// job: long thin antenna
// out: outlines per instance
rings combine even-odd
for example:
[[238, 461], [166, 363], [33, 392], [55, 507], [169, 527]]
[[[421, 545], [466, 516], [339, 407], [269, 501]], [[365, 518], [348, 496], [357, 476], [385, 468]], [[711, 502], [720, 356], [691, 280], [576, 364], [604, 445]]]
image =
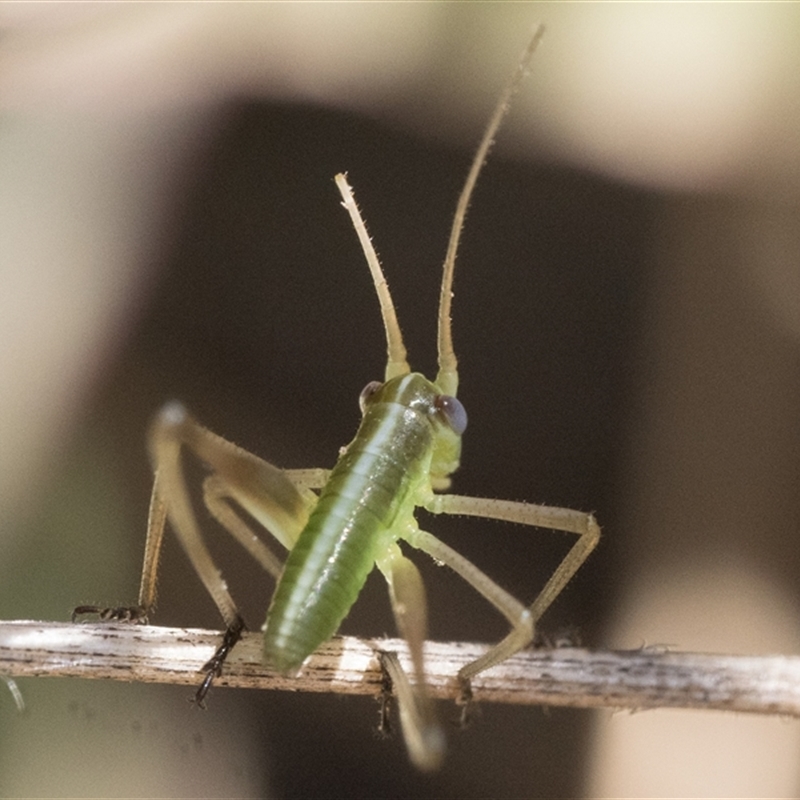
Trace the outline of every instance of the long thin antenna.
[[458, 384], [457, 361], [453, 347], [451, 324], [452, 283], [457, 251], [468, 205], [482, 167], [502, 121], [510, 106], [510, 101], [526, 74], [532, 57], [545, 31], [544, 25], [538, 25], [521, 58], [510, 81], [501, 95], [478, 148], [457, 204], [443, 268], [443, 277], [440, 296], [438, 327], [438, 355], [439, 371], [435, 382], [444, 394], [455, 396]]
[[406, 351], [389, 288], [367, 230], [357, 206], [351, 188], [347, 182], [346, 175], [341, 173], [335, 176], [335, 181], [343, 200], [343, 204], [350, 216], [360, 241], [370, 269], [378, 296], [387, 340], [387, 362], [385, 380], [410, 372]]

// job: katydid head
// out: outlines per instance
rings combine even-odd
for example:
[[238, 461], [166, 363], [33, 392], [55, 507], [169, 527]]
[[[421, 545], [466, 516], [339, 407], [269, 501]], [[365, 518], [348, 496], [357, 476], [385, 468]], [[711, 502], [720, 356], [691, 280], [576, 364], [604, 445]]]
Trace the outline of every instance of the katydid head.
[[[361, 430], [376, 432], [389, 417], [387, 408], [400, 409], [405, 444], [401, 445], [402, 457], [411, 463], [425, 452], [428, 459], [424, 471], [433, 490], [446, 490], [450, 484], [450, 475], [460, 466], [461, 438], [467, 424], [467, 414], [461, 402], [453, 396], [442, 394], [437, 386], [420, 373], [408, 372], [395, 376], [383, 382], [373, 381], [366, 385], [358, 399], [363, 418]], [[389, 428], [383, 428], [382, 437], [386, 437]]]

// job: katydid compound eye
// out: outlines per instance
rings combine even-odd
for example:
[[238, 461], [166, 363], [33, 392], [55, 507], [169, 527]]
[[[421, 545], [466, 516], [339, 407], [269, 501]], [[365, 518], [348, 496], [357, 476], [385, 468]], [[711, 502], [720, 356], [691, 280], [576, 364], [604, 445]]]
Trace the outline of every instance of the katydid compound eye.
[[368, 383], [361, 392], [359, 398], [359, 406], [362, 413], [364, 413], [367, 405], [371, 399], [383, 385], [380, 381], [373, 381]]
[[456, 434], [461, 435], [467, 427], [467, 414], [463, 405], [457, 398], [446, 395], [438, 395], [434, 402], [436, 408], [446, 420], [448, 424]]

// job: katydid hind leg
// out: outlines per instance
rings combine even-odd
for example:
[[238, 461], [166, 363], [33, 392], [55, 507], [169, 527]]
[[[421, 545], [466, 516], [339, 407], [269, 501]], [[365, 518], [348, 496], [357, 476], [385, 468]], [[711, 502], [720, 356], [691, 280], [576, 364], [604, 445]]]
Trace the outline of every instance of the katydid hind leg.
[[443, 732], [437, 723], [433, 725], [427, 717], [424, 705], [420, 703], [420, 694], [411, 683], [408, 674], [401, 664], [397, 653], [380, 651], [378, 653], [382, 669], [391, 682], [392, 696], [396, 701], [403, 734], [410, 760], [420, 771], [431, 772], [439, 768], [443, 758], [446, 744]]

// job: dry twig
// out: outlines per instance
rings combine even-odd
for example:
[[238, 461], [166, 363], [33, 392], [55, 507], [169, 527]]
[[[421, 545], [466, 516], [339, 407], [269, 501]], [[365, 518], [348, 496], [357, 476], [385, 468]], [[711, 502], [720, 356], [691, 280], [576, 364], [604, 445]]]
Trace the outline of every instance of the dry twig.
[[[574, 648], [526, 650], [473, 679], [474, 695], [478, 701], [524, 704], [641, 709], [664, 707], [715, 709], [800, 717], [800, 656], [742, 656], [669, 652], [646, 649], [631, 651], [590, 651]], [[221, 634], [215, 631], [104, 623], [80, 624], [15, 621], [0, 623], [0, 674], [11, 677], [60, 676], [198, 685], [198, 670], [214, 651]], [[261, 635], [249, 632], [234, 649], [216, 686], [378, 695], [382, 679], [375, 650], [398, 651], [406, 667], [404, 642], [396, 639], [366, 640], [339, 636], [323, 646], [306, 662], [299, 677], [287, 678], [271, 673], [261, 664]], [[429, 642], [426, 647], [428, 677], [433, 696], [453, 699], [459, 694], [455, 676], [459, 668], [486, 650], [486, 644]]]

